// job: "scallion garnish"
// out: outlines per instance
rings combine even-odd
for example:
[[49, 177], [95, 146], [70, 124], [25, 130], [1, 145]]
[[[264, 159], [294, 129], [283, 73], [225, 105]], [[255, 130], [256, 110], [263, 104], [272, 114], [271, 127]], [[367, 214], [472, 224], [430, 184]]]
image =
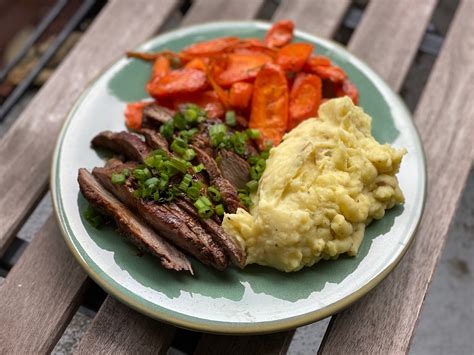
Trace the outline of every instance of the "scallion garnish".
[[186, 162], [184, 160], [174, 157], [167, 162], [169, 166], [170, 166], [179, 171], [184, 174], [187, 170], [188, 166]]
[[256, 139], [260, 138], [260, 131], [257, 129], [247, 129], [246, 132], [247, 136], [252, 139]]
[[111, 177], [111, 180], [113, 184], [121, 184], [119, 185], [125, 184], [126, 180], [126, 178], [124, 174], [117, 173], [113, 173]]
[[215, 206], [215, 211], [218, 216], [220, 216], [224, 215], [225, 211], [223, 205], [221, 204], [219, 204]]
[[102, 216], [90, 205], [89, 205], [87, 209], [84, 212], [84, 217], [93, 227], [98, 229], [99, 228], [104, 224], [104, 220]]
[[171, 119], [167, 121], [160, 127], [160, 132], [165, 138], [169, 140], [172, 138], [174, 129], [174, 121], [175, 120]]
[[223, 142], [224, 138], [227, 134], [227, 127], [223, 124], [217, 124], [210, 126], [208, 130], [211, 141], [211, 146], [216, 147], [221, 143]]
[[246, 188], [247, 186], [248, 191], [252, 193], [257, 191], [258, 187], [258, 181], [256, 180], [252, 180], [246, 183]]
[[205, 168], [203, 164], [201, 163], [197, 165], [192, 168], [195, 173], [198, 173], [204, 170]]
[[182, 158], [187, 161], [189, 161], [193, 160], [196, 155], [196, 153], [193, 149], [189, 148], [185, 150], [183, 154], [182, 152]]
[[192, 180], [192, 175], [188, 174], [185, 174], [183, 178], [178, 187], [178, 189], [184, 192], [186, 192]]
[[203, 196], [202, 196], [198, 198], [194, 204], [194, 205], [198, 211], [198, 214], [203, 218], [207, 218], [211, 217], [214, 212], [212, 206], [212, 204], [207, 197]]
[[207, 192], [210, 198], [215, 202], [219, 202], [221, 199], [221, 195], [219, 191], [213, 186], [209, 186], [207, 190]]
[[227, 111], [225, 115], [225, 120], [226, 124], [232, 127], [234, 127], [237, 125], [236, 116], [234, 111]]

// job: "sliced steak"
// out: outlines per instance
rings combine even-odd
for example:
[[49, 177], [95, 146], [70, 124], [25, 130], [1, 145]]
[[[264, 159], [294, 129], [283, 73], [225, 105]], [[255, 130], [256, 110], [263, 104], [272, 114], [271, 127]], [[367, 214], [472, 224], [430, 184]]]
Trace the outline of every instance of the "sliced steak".
[[246, 184], [250, 178], [250, 166], [248, 162], [240, 157], [239, 155], [232, 151], [225, 150], [221, 150], [218, 154], [216, 160], [218, 164], [219, 169], [223, 177], [230, 181], [237, 189], [241, 189], [245, 188]]
[[131, 133], [124, 131], [116, 133], [109, 131], [103, 131], [94, 137], [91, 143], [93, 147], [105, 148], [119, 154], [123, 154], [128, 160], [133, 160], [141, 162], [148, 156], [151, 150], [139, 137]]
[[80, 189], [83, 195], [89, 202], [94, 207], [104, 214], [112, 217], [115, 221], [120, 232], [130, 241], [143, 251], [146, 251], [159, 258], [163, 267], [178, 271], [188, 271], [193, 274], [192, 266], [184, 254], [166, 241], [131, 212], [99, 183], [94, 176], [85, 169], [79, 169], [78, 178]]
[[202, 235], [201, 231], [196, 233], [189, 221], [183, 219], [183, 215], [177, 213], [176, 209], [164, 204], [159, 204], [149, 201], [145, 201], [141, 199], [136, 199], [133, 195], [133, 190], [129, 184], [119, 185], [112, 184], [111, 177], [113, 173], [121, 172], [125, 168], [130, 168], [130, 165], [124, 164], [121, 166], [116, 166], [112, 168], [94, 168], [93, 174], [101, 183], [104, 187], [112, 193], [127, 206], [138, 213], [141, 217], [159, 233], [176, 245], [192, 254], [204, 264], [211, 265], [220, 270], [224, 269], [227, 265], [227, 261], [224, 262], [222, 256], [224, 255], [219, 248], [209, 247], [208, 239], [211, 237]]
[[226, 234], [220, 225], [215, 221], [211, 219], [201, 219], [198, 214], [191, 201], [190, 201], [185, 198], [181, 199], [177, 199], [176, 204], [182, 209], [199, 221], [204, 228], [212, 237], [215, 243], [216, 243], [223, 249], [224, 249], [227, 255], [232, 261], [236, 265], [242, 269], [245, 265], [246, 258], [244, 252], [236, 242]]
[[142, 126], [146, 128], [158, 128], [164, 123], [173, 117], [175, 113], [173, 110], [163, 107], [154, 103], [144, 107], [143, 111]]
[[204, 127], [200, 132], [196, 134], [192, 137], [190, 142], [193, 146], [197, 147], [207, 153], [208, 155], [213, 156], [214, 153], [212, 148], [211, 145], [210, 139], [207, 133], [207, 128]]
[[145, 138], [146, 144], [152, 148], [153, 149], [162, 149], [166, 151], [167, 152], [169, 152], [169, 148], [168, 143], [165, 137], [164, 137], [158, 132], [152, 129], [143, 128], [140, 132]]
[[211, 185], [214, 185], [219, 191], [222, 197], [223, 203], [228, 213], [235, 213], [239, 207], [243, 208], [240, 201], [236, 188], [226, 179], [222, 176], [220, 171], [215, 160], [203, 150], [195, 146], [191, 146], [196, 152], [196, 156], [198, 161], [204, 165], [209, 176]]

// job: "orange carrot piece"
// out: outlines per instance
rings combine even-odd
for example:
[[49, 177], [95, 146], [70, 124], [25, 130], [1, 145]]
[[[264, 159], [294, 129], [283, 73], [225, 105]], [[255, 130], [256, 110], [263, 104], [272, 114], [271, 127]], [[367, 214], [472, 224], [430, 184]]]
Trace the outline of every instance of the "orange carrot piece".
[[335, 83], [342, 83], [343, 81], [347, 76], [345, 72], [339, 67], [335, 66], [315, 66], [311, 68], [310, 72], [315, 74], [317, 75], [322, 79], [330, 80]]
[[159, 56], [154, 62], [152, 69], [151, 79], [158, 78], [160, 78], [168, 74], [171, 70], [170, 60], [164, 56]]
[[336, 94], [338, 97], [347, 96], [352, 100], [355, 105], [359, 104], [358, 103], [359, 92], [356, 86], [346, 78], [346, 79], [343, 80], [342, 85], [336, 89]]
[[206, 111], [209, 118], [221, 118], [225, 115], [225, 110], [217, 94], [213, 91], [204, 91], [191, 94], [179, 95], [173, 99], [173, 108], [178, 109], [181, 104], [189, 103], [193, 103], [201, 107]]
[[200, 70], [205, 72], [207, 69], [207, 65], [209, 61], [209, 59], [204, 57], [203, 58], [197, 57], [188, 62], [184, 67], [185, 68], [191, 68]]
[[126, 126], [132, 130], [137, 130], [141, 128], [142, 122], [143, 112], [143, 108], [152, 102], [135, 102], [133, 103], [128, 103], [126, 107], [124, 115], [125, 115]]
[[206, 75], [203, 71], [192, 68], [185, 68], [174, 70], [162, 77], [151, 80], [147, 85], [147, 90], [150, 95], [155, 98], [160, 98], [194, 92], [204, 90], [207, 86], [207, 82]]
[[228, 48], [234, 45], [240, 41], [240, 39], [236, 37], [224, 37], [222, 38], [218, 38], [211, 40], [194, 44], [189, 46], [182, 50], [182, 54], [189, 56], [207, 56], [225, 51]]
[[319, 66], [331, 66], [331, 60], [325, 56], [319, 55], [313, 55], [315, 56], [310, 56], [306, 63], [305, 62], [304, 70], [306, 71], [313, 72], [312, 68]]
[[163, 56], [167, 57], [168, 59], [171, 58], [175, 58], [179, 59], [180, 55], [174, 52], [168, 50], [164, 50], [166, 51], [152, 53], [140, 52], [126, 52], [126, 56], [129, 58], [135, 58], [147, 61], [152, 61], [154, 62], [158, 57]]
[[249, 105], [253, 90], [253, 85], [249, 83], [241, 82], [233, 83], [230, 90], [229, 100], [230, 106], [240, 109], [246, 110]]
[[267, 63], [259, 72], [255, 80], [254, 87], [249, 127], [259, 129], [261, 134], [259, 142], [261, 149], [266, 141], [271, 140], [274, 146], [279, 144], [287, 128], [288, 122], [288, 106], [289, 98], [288, 87], [285, 73], [281, 67], [275, 64]]
[[291, 41], [293, 37], [294, 23], [288, 20], [282, 20], [275, 23], [269, 30], [266, 35], [264, 39], [265, 44], [272, 48], [277, 47], [281, 47], [287, 44]]
[[248, 81], [254, 79], [257, 75], [258, 72], [264, 64], [272, 61], [272, 58], [262, 53], [239, 54], [235, 53], [228, 56], [228, 64], [226, 69], [216, 77], [216, 82], [223, 87], [230, 87], [233, 83], [241, 81]]
[[229, 95], [227, 91], [226, 91], [218, 85], [211, 74], [208, 70], [207, 75], [207, 79], [211, 85], [214, 91], [217, 95], [224, 106], [226, 108], [230, 107], [229, 106]]
[[322, 93], [322, 80], [317, 76], [312, 74], [298, 73], [296, 77], [290, 93], [289, 106], [289, 112], [288, 129], [290, 130], [297, 126], [300, 123], [308, 118], [316, 116], [320, 104]]
[[284, 46], [278, 53], [276, 59], [276, 63], [280, 65], [284, 70], [288, 71], [297, 72], [301, 71], [304, 65], [313, 51], [313, 46], [309, 44], [305, 43], [294, 43]]

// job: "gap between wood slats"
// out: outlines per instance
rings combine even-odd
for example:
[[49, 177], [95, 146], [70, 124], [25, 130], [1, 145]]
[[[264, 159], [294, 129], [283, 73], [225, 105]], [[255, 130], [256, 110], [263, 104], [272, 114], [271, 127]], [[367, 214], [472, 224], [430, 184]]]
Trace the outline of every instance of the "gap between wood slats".
[[57, 136], [67, 113], [90, 79], [97, 75], [101, 69], [127, 50], [135, 46], [143, 40], [153, 34], [176, 5], [176, 0], [164, 0], [159, 2], [143, 0], [131, 1], [117, 0], [107, 4], [87, 32], [35, 97], [10, 129], [0, 141], [0, 194], [0, 215], [2, 219], [0, 226], [0, 255], [4, 252], [6, 247], [31, 209], [37, 202], [47, 187], [52, 152], [56, 141], [50, 138]]
[[474, 108], [471, 104], [474, 100], [474, 37], [465, 34], [474, 32], [474, 24], [470, 16], [474, 11], [474, 1], [466, 0], [459, 6], [440, 55], [436, 63], [415, 114], [415, 120], [420, 132], [426, 151], [428, 163], [429, 188], [427, 202], [423, 219], [413, 244], [400, 264], [382, 284], [352, 307], [333, 318], [331, 325], [320, 350], [320, 354], [347, 353], [407, 353], [424, 298], [446, 239], [449, 226], [473, 160], [472, 140]]

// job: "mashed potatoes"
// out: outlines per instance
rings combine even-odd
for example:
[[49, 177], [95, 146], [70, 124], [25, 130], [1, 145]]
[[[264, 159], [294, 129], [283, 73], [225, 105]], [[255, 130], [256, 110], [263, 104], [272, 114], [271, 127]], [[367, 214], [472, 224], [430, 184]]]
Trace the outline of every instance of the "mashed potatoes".
[[383, 218], [386, 209], [392, 208], [397, 203], [404, 203], [404, 198], [396, 177], [405, 150], [396, 150], [387, 144], [381, 145], [371, 136], [371, 119], [347, 97], [328, 101], [319, 108], [318, 119], [306, 120], [285, 136], [283, 142], [272, 150], [257, 192], [253, 197], [254, 204], [249, 213], [241, 209], [234, 214], [226, 214], [223, 223], [224, 230], [239, 242], [247, 253], [247, 264], [255, 263], [270, 266], [283, 271], [296, 271], [305, 266], [310, 266], [322, 259], [332, 259], [343, 253], [355, 256], [363, 238], [366, 225], [374, 219]]

